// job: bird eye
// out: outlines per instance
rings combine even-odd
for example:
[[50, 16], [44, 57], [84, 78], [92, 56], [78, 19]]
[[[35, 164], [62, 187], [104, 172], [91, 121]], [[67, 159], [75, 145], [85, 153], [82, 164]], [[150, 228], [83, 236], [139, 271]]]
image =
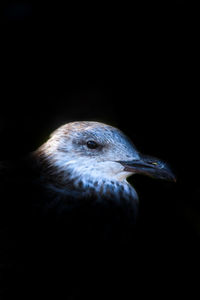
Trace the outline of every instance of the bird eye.
[[87, 142], [87, 147], [91, 149], [95, 149], [99, 146], [98, 145], [95, 141], [91, 140]]

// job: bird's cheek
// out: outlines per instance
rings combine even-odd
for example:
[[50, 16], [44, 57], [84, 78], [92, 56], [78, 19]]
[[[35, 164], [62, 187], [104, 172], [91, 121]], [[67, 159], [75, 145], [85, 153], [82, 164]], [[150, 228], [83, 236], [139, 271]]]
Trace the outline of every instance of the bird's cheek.
[[113, 178], [119, 181], [123, 181], [128, 177], [134, 174], [132, 173], [134, 172], [125, 171], [123, 166], [121, 167], [120, 163], [116, 162], [114, 163], [113, 164], [111, 170], [112, 170], [112, 174]]
[[117, 179], [118, 176], [123, 172], [123, 168], [119, 163], [115, 162], [112, 162], [108, 161], [110, 162], [105, 162], [101, 167], [102, 171], [105, 175], [105, 176], [110, 178]]

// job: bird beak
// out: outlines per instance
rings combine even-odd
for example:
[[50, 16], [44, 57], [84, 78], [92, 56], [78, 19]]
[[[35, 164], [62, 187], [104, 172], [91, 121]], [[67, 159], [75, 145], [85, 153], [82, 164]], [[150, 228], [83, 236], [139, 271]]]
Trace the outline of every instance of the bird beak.
[[162, 161], [152, 157], [143, 155], [140, 155], [140, 158], [136, 160], [126, 161], [117, 161], [120, 163], [124, 166], [124, 171], [135, 173], [137, 173], [147, 175], [152, 177], [166, 180], [175, 182], [176, 180], [175, 176], [167, 165], [163, 162]]

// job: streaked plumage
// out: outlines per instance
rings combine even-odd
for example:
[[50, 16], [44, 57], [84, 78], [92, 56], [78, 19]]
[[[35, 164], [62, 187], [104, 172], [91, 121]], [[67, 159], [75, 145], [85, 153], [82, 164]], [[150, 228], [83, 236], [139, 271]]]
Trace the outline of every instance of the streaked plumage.
[[[127, 182], [126, 177], [138, 172], [165, 179], [174, 179], [173, 175], [167, 166], [159, 160], [148, 157], [142, 156], [128, 138], [119, 130], [111, 126], [96, 122], [74, 122], [65, 125], [56, 130], [47, 142], [27, 157], [16, 162], [4, 162], [1, 167], [1, 223], [2, 240], [1, 247], [1, 262], [4, 281], [6, 281], [6, 272], [15, 279], [3, 284], [8, 293], [15, 287], [19, 293], [30, 290], [34, 286], [33, 282], [28, 282], [25, 274], [29, 274], [31, 279], [36, 278], [35, 290], [41, 283], [47, 284], [57, 274], [67, 270], [64, 276], [67, 290], [71, 291], [71, 287], [76, 281], [80, 283], [79, 276], [86, 265], [83, 257], [87, 258], [89, 267], [93, 259], [96, 266], [100, 267], [98, 261], [106, 262], [106, 253], [114, 249], [118, 250], [134, 242], [134, 234], [138, 205], [138, 197], [134, 188]], [[20, 275], [25, 280], [27, 287], [19, 285]], [[58, 285], [56, 276], [53, 282]], [[77, 276], [76, 268], [80, 274]], [[71, 292], [65, 294], [71, 295]]]

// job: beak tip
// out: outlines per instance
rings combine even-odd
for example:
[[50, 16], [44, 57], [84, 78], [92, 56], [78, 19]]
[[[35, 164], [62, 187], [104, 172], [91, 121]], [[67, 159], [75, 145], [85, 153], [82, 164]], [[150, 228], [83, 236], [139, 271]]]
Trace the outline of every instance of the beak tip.
[[166, 171], [166, 178], [164, 174], [164, 178], [162, 178], [172, 182], [176, 183], [177, 179], [176, 177], [169, 167], [166, 167], [165, 173]]
[[[170, 176], [172, 177], [166, 178], [166, 179], [171, 182], [176, 183], [177, 180], [175, 176]], [[164, 177], [164, 179], [165, 179], [165, 178]]]
[[176, 179], [175, 175], [173, 175], [172, 180], [172, 182], [176, 183], [177, 181], [177, 177]]

